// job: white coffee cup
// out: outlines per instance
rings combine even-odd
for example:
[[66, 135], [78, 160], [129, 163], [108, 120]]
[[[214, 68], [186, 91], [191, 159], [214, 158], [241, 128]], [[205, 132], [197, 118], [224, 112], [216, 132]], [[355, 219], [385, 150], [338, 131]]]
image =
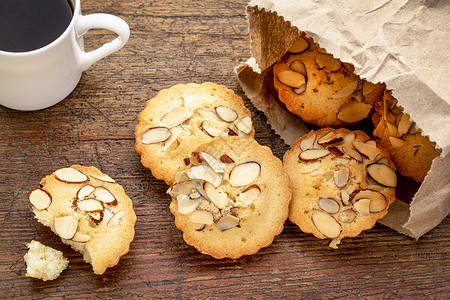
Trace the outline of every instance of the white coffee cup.
[[[48, 45], [36, 50], [25, 52], [12, 52], [0, 51], [0, 104], [6, 107], [19, 110], [35, 110], [47, 108], [63, 100], [75, 89], [81, 77], [82, 72], [88, 69], [93, 63], [118, 50], [125, 45], [129, 37], [129, 27], [125, 21], [115, 16], [107, 14], [93, 14], [85, 16], [81, 15], [80, 0], [71, 0], [74, 8], [72, 20], [62, 35]], [[103, 45], [99, 48], [89, 52], [84, 52], [83, 36], [89, 29], [100, 28], [107, 29], [116, 33], [118, 37], [112, 41]]]

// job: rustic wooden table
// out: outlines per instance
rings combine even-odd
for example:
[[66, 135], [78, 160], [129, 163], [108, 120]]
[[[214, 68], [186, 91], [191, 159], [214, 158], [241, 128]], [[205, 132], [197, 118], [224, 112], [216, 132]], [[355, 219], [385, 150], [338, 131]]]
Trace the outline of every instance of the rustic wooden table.
[[[19, 112], [0, 107], [0, 298], [91, 298], [95, 297], [110, 298], [282, 298], [450, 298], [449, 218], [417, 241], [379, 225], [355, 238], [347, 238], [338, 250], [330, 250], [327, 242], [303, 233], [287, 220], [284, 230], [271, 245], [254, 255], [235, 260], [228, 259], [216, 260], [199, 252], [185, 243], [168, 208], [169, 198], [165, 193], [167, 186], [161, 181], [154, 179], [149, 171], [142, 166], [134, 149], [134, 130], [138, 113], [143, 109], [145, 101], [162, 89], [181, 83], [210, 81], [228, 86], [244, 98], [253, 115], [257, 141], [270, 147], [280, 159], [287, 148], [266, 124], [264, 115], [253, 107], [243, 93], [233, 69], [250, 55], [244, 0], [203, 1], [171, 0], [108, 0], [102, 1], [82, 0], [84, 14], [104, 11], [124, 18], [131, 27], [131, 38], [123, 49], [96, 64], [84, 74], [76, 90], [65, 100], [51, 108], [34, 112]], [[27, 197], [28, 191], [37, 186], [41, 178], [57, 169], [72, 164], [94, 165], [107, 173], [123, 186], [132, 200], [138, 218], [135, 237], [128, 254], [102, 276], [93, 275], [91, 266], [83, 261], [81, 255], [62, 243], [52, 232], [34, 219]], [[70, 261], [70, 266], [57, 280], [45, 282], [25, 277], [26, 269], [23, 257], [27, 250], [25, 244], [33, 239], [40, 241], [64, 252]], [[110, 32], [95, 30], [88, 33], [86, 40], [87, 48], [91, 49], [114, 38]]]

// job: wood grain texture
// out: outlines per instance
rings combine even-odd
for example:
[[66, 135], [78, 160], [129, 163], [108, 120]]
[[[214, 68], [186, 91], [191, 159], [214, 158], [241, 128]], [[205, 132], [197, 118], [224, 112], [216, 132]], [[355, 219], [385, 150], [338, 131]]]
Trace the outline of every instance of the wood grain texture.
[[[255, 110], [243, 94], [233, 68], [250, 56], [244, 0], [204, 1], [170, 0], [166, 1], [108, 0], [102, 1], [82, 0], [84, 14], [99, 12], [110, 13], [126, 19], [131, 29], [131, 38], [122, 50], [100, 61], [84, 73], [78, 86], [68, 98], [53, 107], [38, 112], [19, 112], [0, 107], [0, 298], [141, 298], [212, 299], [247, 298], [251, 299], [348, 298], [450, 298], [449, 218], [418, 241], [413, 240], [379, 224], [355, 238], [346, 238], [338, 251], [329, 250], [328, 242], [303, 233], [293, 223], [286, 222], [284, 231], [275, 240], [273, 244], [254, 255], [235, 260], [216, 260], [200, 253], [183, 242], [181, 232], [176, 229], [168, 207], [169, 199], [165, 192], [168, 186], [152, 177], [150, 172], [142, 166], [134, 149], [134, 130], [138, 113], [144, 108], [144, 103], [162, 89], [181, 83], [210, 81], [225, 85], [244, 98], [253, 115], [257, 141], [270, 147], [280, 159], [288, 148], [268, 126], [263, 114]], [[57, 169], [72, 164], [94, 165], [118, 181], [133, 201], [137, 216], [136, 235], [128, 254], [102, 276], [94, 275], [90, 265], [83, 262], [81, 255], [62, 243], [52, 232], [34, 219], [27, 198], [28, 191], [38, 186], [39, 180]], [[70, 266], [57, 280], [46, 282], [25, 277], [26, 269], [23, 257], [27, 250], [25, 244], [33, 239], [37, 240], [64, 252], [70, 261]], [[115, 37], [112, 33], [94, 29], [86, 35], [87, 49], [93, 49]]]

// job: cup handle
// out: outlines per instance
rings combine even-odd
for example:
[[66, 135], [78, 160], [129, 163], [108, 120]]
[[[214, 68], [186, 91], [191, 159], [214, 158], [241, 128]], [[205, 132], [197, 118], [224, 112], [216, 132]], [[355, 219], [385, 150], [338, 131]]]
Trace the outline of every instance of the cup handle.
[[109, 14], [95, 13], [97, 14], [85, 15], [87, 16], [80, 15], [75, 27], [76, 35], [79, 37], [83, 35], [92, 28], [99, 28], [106, 29], [114, 32], [119, 36], [112, 41], [107, 43], [96, 49], [89, 52], [85, 52], [78, 46], [78, 55], [80, 67], [82, 71], [87, 70], [92, 64], [123, 47], [128, 40], [130, 33], [129, 26], [125, 21], [118, 17]]

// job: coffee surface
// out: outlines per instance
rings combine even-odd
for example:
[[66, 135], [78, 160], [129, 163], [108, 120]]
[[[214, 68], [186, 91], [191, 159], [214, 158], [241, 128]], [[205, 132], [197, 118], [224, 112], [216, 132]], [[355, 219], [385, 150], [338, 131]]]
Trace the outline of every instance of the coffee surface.
[[12, 52], [23, 52], [35, 50], [45, 46], [57, 39], [66, 29], [72, 20], [73, 10], [70, 0], [0, 0], [0, 50]]

